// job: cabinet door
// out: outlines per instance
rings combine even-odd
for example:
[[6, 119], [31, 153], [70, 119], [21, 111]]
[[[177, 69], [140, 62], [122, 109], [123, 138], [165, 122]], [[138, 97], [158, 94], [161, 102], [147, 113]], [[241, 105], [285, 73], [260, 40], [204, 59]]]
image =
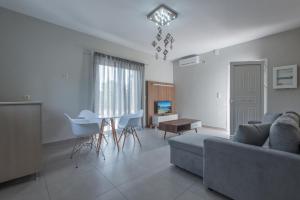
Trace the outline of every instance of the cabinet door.
[[0, 106], [0, 173], [0, 182], [3, 182], [12, 179], [28, 175], [37, 172], [39, 168], [41, 160], [41, 128], [40, 105], [8, 105], [4, 106]]

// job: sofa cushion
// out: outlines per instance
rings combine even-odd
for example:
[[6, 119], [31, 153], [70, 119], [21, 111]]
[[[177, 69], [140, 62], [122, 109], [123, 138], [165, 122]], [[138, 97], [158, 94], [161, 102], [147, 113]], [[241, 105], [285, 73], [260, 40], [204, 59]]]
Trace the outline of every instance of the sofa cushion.
[[276, 119], [282, 115], [282, 113], [266, 113], [263, 118], [262, 121], [263, 124], [272, 124]]
[[194, 133], [189, 133], [191, 134], [183, 134], [185, 135], [178, 136], [171, 138], [168, 140], [171, 147], [177, 148], [180, 149], [197, 154], [201, 156], [203, 155], [203, 142], [206, 138], [213, 137], [213, 136], [206, 135]]
[[239, 126], [232, 140], [238, 142], [252, 145], [261, 146], [264, 144], [268, 137], [269, 136], [270, 124], [246, 124], [244, 125], [239, 125]]
[[270, 143], [270, 148], [283, 151], [294, 153], [299, 153], [300, 135], [299, 122], [299, 118], [296, 114], [292, 113], [286, 113], [277, 119], [272, 125], [270, 131], [270, 137], [269, 135], [270, 140], [269, 145]]
[[297, 113], [292, 111], [288, 111], [284, 114], [287, 116], [293, 119], [294, 121], [295, 119], [296, 124], [297, 122], [299, 127], [300, 125], [300, 115]]

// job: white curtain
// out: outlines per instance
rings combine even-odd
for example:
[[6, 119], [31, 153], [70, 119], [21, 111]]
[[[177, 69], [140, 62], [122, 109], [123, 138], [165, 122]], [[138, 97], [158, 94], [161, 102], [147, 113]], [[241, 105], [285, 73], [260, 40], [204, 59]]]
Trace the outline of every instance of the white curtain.
[[94, 111], [101, 116], [120, 116], [124, 114], [134, 113], [140, 109], [143, 109], [144, 83], [144, 64], [139, 63], [98, 53], [95, 53], [94, 56], [94, 99]]

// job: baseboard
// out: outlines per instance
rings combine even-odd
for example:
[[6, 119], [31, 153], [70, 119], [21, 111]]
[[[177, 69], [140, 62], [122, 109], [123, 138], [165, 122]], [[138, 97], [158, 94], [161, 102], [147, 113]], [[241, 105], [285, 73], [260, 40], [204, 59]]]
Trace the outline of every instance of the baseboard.
[[55, 141], [41, 144], [45, 147], [46, 146], [53, 146], [63, 143], [74, 143], [75, 139], [76, 140], [75, 136], [74, 138], [70, 138], [62, 140]]
[[207, 128], [214, 129], [218, 130], [227, 131], [225, 128], [215, 127], [206, 125], [202, 125], [203, 128]]

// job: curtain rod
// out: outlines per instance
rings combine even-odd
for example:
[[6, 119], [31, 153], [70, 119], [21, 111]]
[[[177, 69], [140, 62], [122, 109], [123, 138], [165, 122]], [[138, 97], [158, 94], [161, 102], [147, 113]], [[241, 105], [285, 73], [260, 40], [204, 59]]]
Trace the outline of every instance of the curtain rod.
[[110, 56], [125, 60], [134, 62], [145, 65], [145, 66], [150, 64], [146, 63], [142, 62], [144, 61], [137, 61], [133, 59], [129, 58], [125, 58], [121, 56], [116, 55], [112, 53], [100, 50], [94, 49], [85, 49], [84, 52], [85, 54], [90, 55], [94, 55], [95, 53], [102, 54], [108, 56]]

